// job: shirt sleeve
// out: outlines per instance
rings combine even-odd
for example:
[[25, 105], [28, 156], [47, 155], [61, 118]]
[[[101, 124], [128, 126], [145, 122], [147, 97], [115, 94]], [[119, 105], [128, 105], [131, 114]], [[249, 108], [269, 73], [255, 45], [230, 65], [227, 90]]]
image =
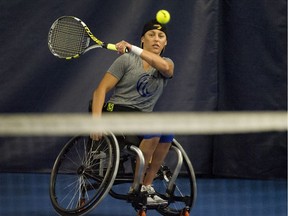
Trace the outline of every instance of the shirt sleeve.
[[112, 63], [113, 64], [109, 67], [108, 72], [114, 76], [119, 80], [123, 77], [126, 71], [126, 68], [128, 64], [129, 59], [129, 55], [128, 54], [124, 54], [120, 56]]
[[[169, 58], [165, 57], [163, 57], [164, 59], [171, 62], [174, 67], [175, 67], [173, 60]], [[166, 79], [172, 79], [173, 78], [173, 74], [171, 77], [167, 77]]]

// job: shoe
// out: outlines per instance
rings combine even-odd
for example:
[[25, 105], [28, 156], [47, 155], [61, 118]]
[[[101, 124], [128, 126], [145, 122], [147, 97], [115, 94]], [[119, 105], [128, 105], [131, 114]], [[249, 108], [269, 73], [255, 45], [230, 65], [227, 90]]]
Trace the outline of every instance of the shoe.
[[144, 186], [146, 185], [142, 185], [141, 190], [141, 192], [147, 192], [148, 194], [147, 201], [147, 205], [167, 205], [168, 203], [169, 202], [161, 198], [157, 195], [156, 194], [155, 189], [150, 185]]
[[[147, 203], [145, 204], [150, 205], [152, 206], [153, 205], [159, 205], [152, 197], [148, 196], [147, 199]], [[133, 187], [131, 185], [128, 191], [128, 196], [130, 196], [134, 194], [135, 196], [135, 191]], [[146, 191], [143, 189], [142, 190], [143, 186], [141, 189], [142, 194], [143, 193]]]

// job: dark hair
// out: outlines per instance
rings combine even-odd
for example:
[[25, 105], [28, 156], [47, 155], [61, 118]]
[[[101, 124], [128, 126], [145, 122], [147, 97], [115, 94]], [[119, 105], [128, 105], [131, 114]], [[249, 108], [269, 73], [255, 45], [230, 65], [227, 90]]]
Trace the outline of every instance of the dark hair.
[[168, 37], [167, 33], [167, 29], [166, 25], [162, 24], [161, 24], [155, 19], [153, 19], [151, 20], [144, 25], [141, 37], [148, 31], [151, 30], [156, 29], [161, 31], [165, 33], [166, 37]]

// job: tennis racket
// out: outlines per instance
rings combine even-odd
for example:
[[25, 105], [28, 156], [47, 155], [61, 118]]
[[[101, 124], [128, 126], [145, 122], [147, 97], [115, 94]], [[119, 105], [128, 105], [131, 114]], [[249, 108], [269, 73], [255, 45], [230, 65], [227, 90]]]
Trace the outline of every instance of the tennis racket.
[[[117, 51], [117, 50], [114, 44], [104, 42], [95, 37], [87, 26], [83, 21], [76, 17], [70, 16], [62, 16], [55, 21], [52, 25], [48, 34], [48, 46], [52, 54], [57, 57], [62, 58], [69, 59], [76, 58], [83, 54], [92, 49], [99, 48], [104, 48], [110, 50]], [[90, 45], [91, 38], [96, 44]]]

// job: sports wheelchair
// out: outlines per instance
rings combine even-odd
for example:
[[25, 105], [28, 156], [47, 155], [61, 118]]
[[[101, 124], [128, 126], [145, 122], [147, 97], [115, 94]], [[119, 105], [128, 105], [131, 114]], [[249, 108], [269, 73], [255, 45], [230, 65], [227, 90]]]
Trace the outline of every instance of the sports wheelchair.
[[[138, 216], [145, 216], [148, 209], [153, 209], [166, 216], [188, 216], [196, 199], [197, 190], [196, 185], [196, 180], [193, 167], [186, 153], [180, 144], [174, 138], [169, 152], [154, 181], [153, 185], [158, 196], [168, 201], [168, 205], [151, 206], [147, 205], [147, 194], [140, 193], [141, 183], [140, 185], [141, 173], [144, 168], [144, 158], [140, 149], [138, 148], [140, 141], [137, 136], [114, 135], [113, 133], [105, 133], [100, 141], [91, 140], [89, 136], [76, 136], [66, 143], [57, 157], [52, 170], [49, 189], [51, 202], [54, 208], [59, 215], [69, 216], [74, 215], [85, 215], [94, 209], [103, 199], [109, 193], [113, 198], [120, 199], [132, 204], [136, 211]], [[139, 171], [135, 188], [135, 193], [128, 194], [128, 188], [133, 182], [136, 158], [139, 157]]]

